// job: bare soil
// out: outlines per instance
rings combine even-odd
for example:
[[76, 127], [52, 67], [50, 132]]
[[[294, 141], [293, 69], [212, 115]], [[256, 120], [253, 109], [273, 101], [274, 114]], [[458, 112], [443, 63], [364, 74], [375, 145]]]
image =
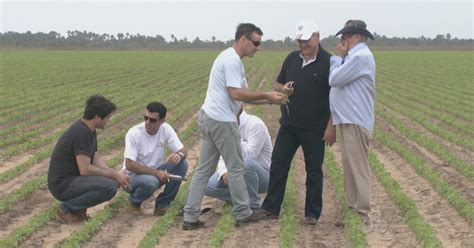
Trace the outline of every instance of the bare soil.
[[446, 199], [440, 196], [438, 192], [423, 178], [416, 173], [414, 169], [395, 153], [374, 140], [373, 147], [378, 158], [385, 166], [385, 168], [398, 183], [405, 194], [414, 201], [419, 213], [424, 219], [434, 230], [438, 238], [445, 247], [460, 247], [465, 241], [473, 240], [474, 230], [472, 226], [457, 213], [457, 211], [450, 206]]
[[[437, 236], [446, 247], [474, 247], [474, 230], [434, 189], [425, 179], [419, 176], [407, 163], [394, 152], [374, 140], [371, 147], [392, 177], [398, 181], [404, 193], [414, 201], [418, 210], [427, 223], [433, 228]], [[153, 197], [143, 203], [141, 214], [130, 214], [125, 206], [119, 209], [116, 215], [105, 223], [92, 239], [84, 244], [85, 247], [135, 247], [151, 228], [161, 217], [153, 216]], [[317, 226], [309, 226], [299, 223], [296, 231], [297, 235], [294, 247], [347, 247], [351, 245], [346, 236], [345, 228], [333, 224], [342, 220], [342, 208], [336, 200], [334, 185], [325, 171], [323, 195], [324, 208]], [[393, 203], [376, 177], [372, 174], [372, 209], [379, 211], [382, 220], [386, 222], [388, 227], [386, 231], [375, 228], [367, 237], [371, 247], [420, 247], [413, 233], [405, 223], [399, 209]], [[156, 247], [209, 247], [209, 239], [223, 213], [223, 202], [205, 197], [202, 207], [212, 207], [211, 211], [201, 216], [201, 220], [206, 221], [206, 228], [193, 231], [182, 231], [182, 217], [178, 215], [165, 236], [160, 240]], [[28, 223], [34, 215], [48, 208], [54, 201], [47, 189], [43, 188], [33, 193], [28, 199], [18, 202], [8, 212], [0, 214], [0, 239], [4, 238], [13, 230]], [[234, 229], [224, 241], [223, 247], [278, 247], [279, 220], [267, 220]], [[382, 129], [390, 131], [395, 137], [425, 160], [427, 165], [440, 172], [445, 180], [471, 202], [474, 202], [473, 193], [474, 189], [473, 185], [452, 168], [443, 164], [439, 158], [415, 143], [406, 139], [389, 125], [378, 119], [377, 121]], [[49, 222], [20, 246], [27, 247], [53, 247], [84, 225], [63, 225], [54, 220]], [[16, 189], [31, 178], [46, 173], [47, 160], [39, 163], [14, 179], [0, 185], [0, 198]], [[264, 106], [263, 117], [274, 139], [279, 127], [278, 120], [280, 116], [277, 105]], [[188, 153], [189, 171], [192, 171], [199, 157], [199, 134], [195, 133], [187, 143]], [[301, 220], [304, 215], [305, 180], [295, 180], [297, 188], [297, 213]], [[472, 161], [472, 153], [450, 143], [440, 140], [443, 145], [457, 157], [467, 162]], [[183, 131], [196, 120], [196, 112], [178, 120], [174, 126], [178, 132]], [[138, 114], [130, 116], [119, 126], [104, 131], [103, 135], [108, 136], [129, 125], [135, 119], [140, 118]], [[0, 173], [27, 159], [30, 155], [21, 155], [3, 163], [0, 169]], [[294, 163], [297, 175], [305, 175], [303, 155], [299, 150]], [[437, 140], [435, 136], [409, 120], [401, 119], [404, 123]], [[121, 153], [122, 144], [110, 150], [104, 157], [109, 159]], [[92, 217], [108, 203], [104, 203], [89, 210]], [[336, 156], [336, 160], [340, 165], [340, 157], [337, 144], [331, 149]], [[262, 89], [265, 80], [265, 76], [259, 83], [258, 89]], [[251, 112], [251, 107], [245, 107]], [[122, 165], [117, 165], [118, 170]]]
[[406, 147], [415, 153], [425, 161], [425, 165], [432, 169], [436, 171], [440, 174], [444, 181], [448, 182], [450, 185], [466, 199], [470, 202], [474, 202], [474, 181], [468, 179], [457, 170], [449, 165], [432, 153], [425, 148], [410, 140], [405, 137], [382, 119], [378, 118], [376, 120], [381, 130], [391, 133], [394, 137]]
[[[400, 211], [390, 199], [385, 189], [381, 184], [373, 173], [371, 173], [371, 211], [380, 214], [380, 218], [372, 220], [374, 228], [373, 230], [367, 233], [367, 237], [370, 247], [416, 247], [417, 243], [415, 235], [409, 228], [403, 220], [403, 216]], [[336, 144], [332, 147], [332, 151], [335, 156], [337, 162], [341, 169], [342, 170], [341, 156], [338, 144]], [[379, 223], [386, 223], [386, 228], [384, 225]]]

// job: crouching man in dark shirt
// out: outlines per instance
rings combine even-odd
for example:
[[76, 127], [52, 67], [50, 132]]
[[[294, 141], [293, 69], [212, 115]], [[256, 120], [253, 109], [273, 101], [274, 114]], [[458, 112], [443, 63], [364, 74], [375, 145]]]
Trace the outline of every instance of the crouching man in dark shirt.
[[48, 187], [53, 196], [61, 202], [57, 210], [56, 214], [59, 221], [66, 224], [88, 220], [87, 209], [113, 198], [117, 191], [118, 186], [129, 187], [130, 181], [129, 176], [122, 172], [111, 169], [101, 157], [97, 150], [96, 128], [103, 129], [116, 109], [115, 104], [102, 96], [98, 95], [93, 95], [87, 100], [85, 109], [82, 118], [74, 122], [59, 139], [55, 147], [51, 157], [48, 174]]

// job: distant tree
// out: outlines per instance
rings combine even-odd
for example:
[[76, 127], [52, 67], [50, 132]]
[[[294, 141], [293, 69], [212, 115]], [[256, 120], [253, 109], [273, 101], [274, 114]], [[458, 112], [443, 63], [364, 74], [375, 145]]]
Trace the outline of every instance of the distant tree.
[[155, 40], [159, 43], [165, 43], [165, 38], [164, 37], [160, 35], [156, 35], [155, 38]]
[[444, 35], [440, 34], [438, 34], [433, 41], [434, 44], [437, 45], [441, 45], [443, 42], [445, 38], [444, 39]]
[[[59, 33], [52, 31], [48, 33], [39, 32], [35, 33], [28, 31], [24, 33], [20, 33], [11, 31], [5, 32], [0, 32], [0, 48], [5, 47], [48, 47], [52, 48], [56, 47], [61, 48], [107, 48], [130, 49], [169, 49], [192, 48], [203, 48], [222, 49], [232, 45], [233, 40], [220, 41], [213, 35], [210, 41], [204, 41], [197, 37], [190, 42], [186, 37], [180, 40], [173, 34], [171, 34], [171, 40], [168, 44], [162, 35], [151, 36], [141, 35], [139, 33], [135, 35], [119, 33], [116, 36], [105, 33], [99, 34], [92, 32], [73, 30], [75, 31], [67, 30], [67, 36], [63, 36]], [[379, 47], [428, 46], [434, 47], [438, 46], [443, 48], [459, 46], [468, 48], [474, 45], [474, 39], [463, 39], [453, 38], [449, 32], [445, 35], [439, 34], [432, 38], [421, 36], [417, 38], [413, 37], [394, 37], [390, 38], [384, 35], [380, 35], [374, 32], [375, 41], [369, 41], [369, 44]], [[293, 50], [298, 48], [293, 38], [286, 37], [282, 40], [267, 40], [263, 41], [261, 46], [264, 48], [273, 48]], [[339, 38], [332, 35], [321, 40], [321, 45], [328, 50], [332, 50], [339, 41]]]
[[444, 35], [440, 34], [438, 34], [437, 36], [436, 34], [435, 40], [443, 40], [444, 39]]

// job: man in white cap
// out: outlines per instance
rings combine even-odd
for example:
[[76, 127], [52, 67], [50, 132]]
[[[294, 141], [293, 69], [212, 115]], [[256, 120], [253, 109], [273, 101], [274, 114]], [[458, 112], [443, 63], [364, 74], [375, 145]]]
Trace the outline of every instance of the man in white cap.
[[368, 161], [368, 148], [374, 124], [375, 75], [375, 59], [365, 42], [369, 39], [374, 39], [372, 35], [366, 28], [366, 24], [360, 20], [348, 20], [343, 28], [335, 36], [342, 34], [340, 42], [336, 47], [335, 55], [331, 57], [331, 63], [329, 83], [332, 88], [330, 96], [330, 105], [334, 123], [337, 127], [339, 145], [341, 151], [344, 174], [344, 186], [348, 205], [359, 213], [366, 220], [370, 211], [370, 169]]
[[[260, 208], [261, 202], [261, 198], [259, 194], [267, 192], [269, 178], [271, 158], [273, 147], [269, 132], [263, 121], [258, 116], [247, 114], [244, 110], [239, 117], [239, 128], [241, 136], [241, 145], [245, 168], [245, 173], [244, 178], [246, 183], [250, 201], [250, 208], [255, 209]], [[209, 181], [206, 191], [206, 195], [215, 198], [225, 201], [231, 202], [231, 196], [228, 184], [228, 175], [224, 160], [221, 157], [216, 171]]]
[[300, 49], [289, 54], [284, 61], [276, 82], [274, 88], [289, 96], [289, 101], [285, 106], [281, 106], [280, 128], [276, 140], [272, 158], [268, 193], [258, 213], [268, 218], [278, 218], [285, 191], [285, 187], [292, 159], [298, 147], [302, 147], [304, 154], [306, 174], [305, 224], [316, 225], [322, 210], [322, 199], [323, 179], [322, 164], [324, 159], [325, 143], [331, 146], [335, 139], [335, 130], [331, 122], [329, 106], [329, 94], [330, 88], [328, 83], [330, 54], [320, 47], [320, 36], [318, 28], [313, 20], [305, 20], [296, 25], [296, 39]]

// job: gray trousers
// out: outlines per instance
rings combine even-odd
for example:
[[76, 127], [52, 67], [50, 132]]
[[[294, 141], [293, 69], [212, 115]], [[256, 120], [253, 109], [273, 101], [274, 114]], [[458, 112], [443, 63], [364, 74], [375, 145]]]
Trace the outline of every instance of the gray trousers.
[[245, 170], [242, 154], [239, 128], [237, 122], [219, 122], [208, 117], [202, 109], [198, 117], [198, 123], [201, 136], [201, 149], [200, 153], [199, 164], [191, 181], [185, 203], [184, 210], [184, 221], [190, 222], [194, 222], [198, 221], [201, 208], [202, 200], [210, 178], [215, 171], [220, 156], [222, 156], [226, 165], [229, 176], [229, 188], [233, 205], [232, 212], [237, 220], [245, 219], [252, 214], [249, 204], [249, 196], [244, 178]]

